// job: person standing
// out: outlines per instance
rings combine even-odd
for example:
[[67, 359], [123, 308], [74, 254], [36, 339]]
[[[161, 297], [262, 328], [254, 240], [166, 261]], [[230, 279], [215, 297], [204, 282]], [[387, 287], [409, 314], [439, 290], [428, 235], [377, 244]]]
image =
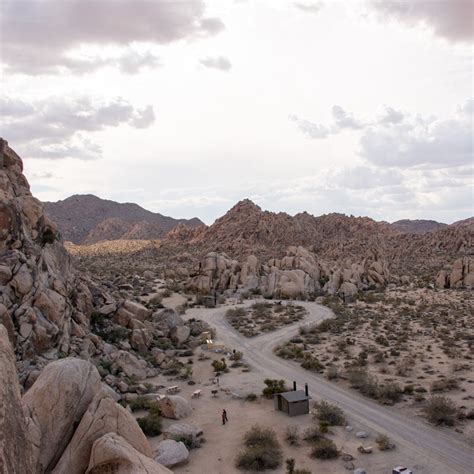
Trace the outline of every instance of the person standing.
[[223, 409], [222, 416], [222, 424], [225, 425], [227, 421], [228, 423], [227, 413], [225, 409]]

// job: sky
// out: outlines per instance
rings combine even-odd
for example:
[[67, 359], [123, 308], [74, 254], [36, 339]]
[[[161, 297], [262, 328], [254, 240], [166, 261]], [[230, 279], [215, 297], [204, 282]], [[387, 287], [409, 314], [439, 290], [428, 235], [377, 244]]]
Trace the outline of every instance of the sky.
[[473, 145], [474, 85], [473, 79], [474, 3], [463, 0], [358, 1], [216, 0], [168, 1], [114, 0], [1, 0], [0, 7], [0, 134], [24, 160], [24, 169], [34, 195], [44, 201], [55, 201], [76, 194], [91, 194], [121, 202], [135, 202], [153, 211], [179, 218], [199, 217], [209, 225], [241, 199], [250, 198], [264, 209], [293, 214], [304, 211], [316, 215], [337, 212], [389, 221], [404, 219], [433, 219], [448, 223], [474, 216], [473, 177]]

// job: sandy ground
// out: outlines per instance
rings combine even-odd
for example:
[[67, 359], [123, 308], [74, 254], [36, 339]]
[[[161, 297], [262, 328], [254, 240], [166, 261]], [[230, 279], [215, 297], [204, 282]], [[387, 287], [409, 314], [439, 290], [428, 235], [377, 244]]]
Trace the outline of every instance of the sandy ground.
[[[469, 465], [467, 447], [442, 432], [418, 421], [411, 426], [410, 419], [400, 416], [398, 409], [384, 407], [344, 389], [337, 387], [287, 361], [283, 361], [272, 354], [272, 347], [278, 340], [290, 336], [301, 324], [252, 339], [243, 338], [230, 328], [223, 317], [227, 307], [211, 310], [200, 308], [189, 310], [185, 317], [200, 317], [218, 328], [218, 342], [224, 342], [228, 348], [242, 350], [244, 354], [244, 362], [248, 362], [251, 367], [250, 373], [237, 368], [221, 376], [219, 395], [215, 398], [211, 395], [213, 374], [211, 364], [212, 360], [198, 361], [199, 348], [194, 358], [193, 378], [197, 385], [188, 386], [186, 382], [160, 377], [149, 381], [165, 385], [178, 385], [182, 388], [180, 394], [189, 400], [194, 410], [193, 414], [183, 421], [194, 423], [203, 429], [206, 442], [201, 448], [191, 451], [189, 464], [173, 468], [175, 472], [200, 473], [204, 471], [211, 473], [225, 473], [240, 472], [234, 466], [235, 458], [242, 446], [242, 439], [245, 432], [256, 423], [275, 429], [284, 450], [284, 458], [295, 457], [298, 467], [304, 467], [314, 472], [340, 473], [347, 472], [341, 459], [332, 461], [317, 461], [309, 457], [310, 447], [304, 442], [298, 447], [289, 447], [284, 440], [285, 427], [294, 424], [300, 427], [300, 431], [314, 423], [310, 414], [292, 418], [273, 410], [272, 402], [260, 398], [256, 403], [233, 398], [233, 393], [244, 397], [249, 393], [261, 393], [264, 377], [283, 377], [290, 383], [293, 378], [301, 385], [305, 381], [310, 381], [310, 394], [316, 399], [323, 398], [339, 404], [345, 411], [353, 432], [347, 432], [344, 427], [334, 428], [331, 437], [340, 449], [354, 456], [354, 466], [366, 469], [368, 473], [390, 473], [393, 466], [406, 465], [417, 473], [444, 474], [448, 472], [467, 473], [471, 470], [459, 467]], [[397, 436], [391, 438], [397, 443], [397, 449], [391, 452], [380, 452], [373, 441], [379, 432], [391, 435], [396, 426]], [[445, 455], [454, 459], [457, 453], [464, 459], [450, 470], [448, 462], [440, 462], [436, 448], [425, 448], [432, 445], [446, 450]], [[374, 446], [374, 453], [365, 455], [357, 452], [357, 446]], [[220, 417], [223, 407], [227, 410], [230, 421], [228, 425], [222, 426]], [[311, 316], [328, 317], [331, 312], [315, 304], [320, 309]], [[370, 437], [361, 441], [354, 434], [360, 430], [368, 431]], [[200, 399], [191, 399], [191, 393], [198, 388], [203, 391]], [[204, 351], [212, 359], [222, 358], [222, 354]], [[160, 441], [158, 437], [150, 440], [154, 447]], [[174, 420], [164, 420], [164, 425], [173, 424]], [[407, 431], [407, 440], [403, 437], [404, 426]], [[312, 309], [314, 303], [303, 303]], [[275, 472], [285, 472], [283, 467]]]

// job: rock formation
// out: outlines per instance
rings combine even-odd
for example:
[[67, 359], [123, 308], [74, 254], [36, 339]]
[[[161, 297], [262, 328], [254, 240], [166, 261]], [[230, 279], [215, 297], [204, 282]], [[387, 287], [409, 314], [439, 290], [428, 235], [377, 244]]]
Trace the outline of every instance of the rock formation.
[[382, 288], [388, 283], [389, 273], [387, 264], [374, 253], [370, 253], [367, 257], [357, 262], [351, 259], [337, 263], [320, 260], [311, 252], [302, 246], [296, 247], [292, 246], [288, 248], [285, 256], [280, 259], [273, 258], [262, 264], [256, 256], [251, 255], [243, 263], [229, 258], [224, 254], [210, 253], [199, 263], [195, 274], [188, 283], [188, 288], [195, 291], [208, 294], [214, 291], [222, 292], [229, 290], [257, 291], [266, 296], [281, 298], [296, 298], [322, 292], [330, 294], [338, 293], [344, 296], [353, 296], [360, 290], [377, 287]]
[[444, 288], [459, 288], [474, 289], [474, 259], [467, 257], [456, 259], [450, 268], [444, 269], [439, 272], [436, 277], [435, 282], [436, 287], [443, 289]]

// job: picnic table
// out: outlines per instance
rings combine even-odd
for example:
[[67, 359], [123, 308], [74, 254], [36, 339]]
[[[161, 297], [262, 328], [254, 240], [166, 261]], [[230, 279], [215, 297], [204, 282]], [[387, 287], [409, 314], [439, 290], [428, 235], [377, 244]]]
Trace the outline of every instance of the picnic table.
[[166, 391], [169, 395], [170, 394], [178, 393], [180, 390], [179, 386], [178, 386], [174, 385], [176, 386], [171, 386], [166, 389]]

